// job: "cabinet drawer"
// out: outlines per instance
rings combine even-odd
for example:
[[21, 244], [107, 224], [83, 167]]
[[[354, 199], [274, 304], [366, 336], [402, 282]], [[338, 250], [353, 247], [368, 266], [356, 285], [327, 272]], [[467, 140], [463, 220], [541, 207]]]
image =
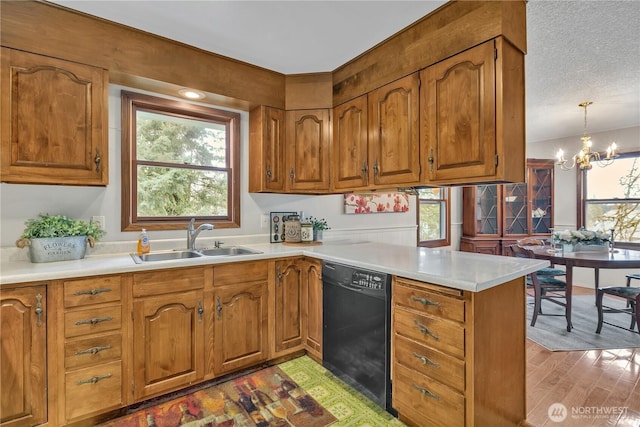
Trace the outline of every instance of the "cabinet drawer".
[[449, 427], [464, 426], [465, 414], [465, 397], [449, 387], [422, 375], [399, 364], [394, 364], [393, 395], [393, 406], [400, 414], [409, 418], [421, 427], [432, 426], [438, 426]]
[[122, 337], [120, 333], [116, 333], [97, 337], [73, 341], [65, 344], [65, 368], [68, 370], [102, 363], [112, 360], [120, 359], [122, 354]]
[[165, 270], [152, 271], [133, 275], [133, 297], [153, 296], [163, 294], [203, 289], [205, 280], [205, 268], [189, 268], [187, 269]]
[[121, 300], [121, 278], [117, 276], [99, 277], [87, 279], [64, 281], [64, 306], [67, 308], [100, 303], [113, 302], [117, 302]]
[[214, 267], [214, 286], [223, 286], [233, 284], [239, 284], [257, 281], [266, 281], [268, 278], [268, 264], [263, 261], [259, 261], [255, 262], [233, 263]]
[[402, 336], [412, 339], [421, 343], [462, 359], [464, 356], [465, 335], [464, 328], [456, 323], [424, 315], [421, 315], [395, 306], [394, 315], [394, 332]]
[[393, 300], [394, 304], [402, 305], [430, 315], [459, 322], [464, 322], [465, 318], [464, 305], [464, 300], [425, 290], [401, 285], [404, 280], [398, 280], [394, 283], [393, 292]]
[[67, 420], [87, 415], [100, 413], [112, 408], [120, 407], [123, 403], [122, 394], [122, 373], [121, 360], [69, 372], [65, 376], [65, 396], [66, 405], [65, 412]]
[[461, 360], [420, 344], [397, 335], [394, 335], [394, 361], [439, 381], [454, 388], [460, 392], [464, 392], [465, 388], [465, 363]]
[[121, 305], [105, 307], [69, 312], [65, 313], [65, 337], [69, 338], [93, 333], [104, 332], [112, 330], [119, 330], [121, 327]]

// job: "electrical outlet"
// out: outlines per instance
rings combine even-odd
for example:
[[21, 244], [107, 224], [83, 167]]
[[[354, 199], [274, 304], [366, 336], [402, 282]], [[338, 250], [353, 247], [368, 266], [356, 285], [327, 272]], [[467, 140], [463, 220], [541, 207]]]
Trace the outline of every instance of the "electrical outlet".
[[261, 228], [264, 229], [268, 229], [269, 227], [269, 222], [270, 220], [269, 215], [265, 214], [261, 214], [260, 218], [261, 224]]
[[99, 225], [102, 230], [106, 230], [106, 225], [105, 216], [92, 216], [91, 218], [91, 222], [95, 224]]

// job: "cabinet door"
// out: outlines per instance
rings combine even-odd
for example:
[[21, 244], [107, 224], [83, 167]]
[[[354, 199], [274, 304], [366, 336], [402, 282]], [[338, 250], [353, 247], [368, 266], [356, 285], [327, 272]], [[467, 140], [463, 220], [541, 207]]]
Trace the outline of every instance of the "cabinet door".
[[532, 159], [527, 161], [527, 184], [529, 199], [530, 212], [528, 212], [528, 216], [530, 223], [529, 231], [531, 235], [551, 235], [551, 230], [554, 226], [553, 217], [553, 203], [554, 193], [553, 189], [554, 175], [554, 160]]
[[46, 339], [46, 286], [38, 286], [10, 289], [2, 288], [0, 302], [0, 348], [0, 382], [4, 391], [0, 394], [0, 423], [4, 426], [29, 426], [41, 424], [47, 421], [47, 388]]
[[426, 168], [427, 180], [433, 182], [445, 182], [449, 180], [465, 179], [476, 180], [496, 175], [496, 153], [495, 51], [493, 40], [468, 50], [431, 66], [422, 71], [422, 94], [423, 112], [421, 119], [426, 140], [426, 150], [423, 155], [423, 163]]
[[321, 109], [317, 110], [301, 110], [287, 111], [286, 116], [287, 133], [286, 138], [287, 180], [287, 190], [294, 192], [298, 191], [305, 192], [327, 192], [329, 188], [330, 159], [329, 155], [330, 135], [330, 113], [328, 109]]
[[303, 296], [304, 300], [303, 307], [303, 320], [304, 330], [306, 331], [305, 342], [308, 353], [317, 360], [322, 360], [322, 334], [323, 330], [322, 305], [322, 266], [321, 261], [309, 260], [304, 262], [303, 283]]
[[368, 118], [367, 95], [364, 95], [334, 108], [333, 137], [332, 145], [333, 167], [333, 189], [353, 189], [366, 187], [369, 183], [368, 144]]
[[3, 182], [43, 184], [92, 185], [106, 185], [108, 181], [107, 91], [108, 85], [108, 73], [104, 69], [6, 48], [1, 49], [1, 75], [2, 171], [1, 178]]
[[268, 351], [267, 333], [268, 321], [268, 307], [267, 298], [268, 292], [267, 281], [256, 282], [217, 287], [214, 291], [214, 299], [216, 312], [214, 322], [214, 369], [216, 376], [228, 372], [259, 363], [267, 359]]
[[469, 186], [463, 188], [463, 234], [466, 236], [489, 236], [500, 237], [502, 234], [502, 219], [501, 215], [502, 193], [502, 185], [487, 185]]
[[276, 262], [275, 305], [274, 315], [275, 325], [275, 353], [302, 346], [303, 342], [302, 315], [302, 269], [299, 261], [294, 260], [292, 261], [280, 261]]
[[418, 72], [386, 85], [368, 94], [369, 112], [369, 153], [370, 175], [375, 186], [400, 185], [411, 185], [419, 182], [420, 176], [419, 103], [419, 94], [420, 78]]
[[168, 294], [134, 300], [133, 342], [134, 356], [134, 398], [138, 400], [186, 386], [202, 378], [204, 366], [204, 330], [203, 326], [204, 304], [202, 291], [190, 291], [181, 293]]
[[502, 186], [503, 194], [502, 198], [503, 208], [503, 224], [502, 228], [503, 232], [503, 236], [525, 236], [529, 234], [530, 213], [527, 191], [527, 184], [522, 183], [516, 184], [506, 184]]
[[285, 110], [264, 106], [260, 106], [250, 112], [249, 165], [249, 192], [284, 192], [285, 166]]

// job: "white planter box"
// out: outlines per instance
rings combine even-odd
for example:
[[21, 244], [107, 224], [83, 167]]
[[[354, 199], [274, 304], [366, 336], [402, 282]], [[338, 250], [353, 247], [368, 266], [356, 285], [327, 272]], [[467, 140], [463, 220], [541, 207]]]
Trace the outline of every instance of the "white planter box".
[[29, 239], [29, 254], [31, 262], [36, 263], [52, 262], [57, 261], [75, 260], [84, 258], [86, 252], [87, 236], [76, 236], [74, 237], [42, 238], [33, 238]]

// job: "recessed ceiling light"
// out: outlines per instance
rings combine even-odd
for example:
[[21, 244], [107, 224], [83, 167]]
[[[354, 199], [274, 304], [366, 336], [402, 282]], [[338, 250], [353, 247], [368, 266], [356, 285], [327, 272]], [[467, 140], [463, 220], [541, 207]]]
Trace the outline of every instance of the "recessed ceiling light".
[[205, 98], [205, 94], [203, 92], [192, 89], [184, 88], [178, 91], [179, 94], [183, 97], [190, 99], [201, 99]]

